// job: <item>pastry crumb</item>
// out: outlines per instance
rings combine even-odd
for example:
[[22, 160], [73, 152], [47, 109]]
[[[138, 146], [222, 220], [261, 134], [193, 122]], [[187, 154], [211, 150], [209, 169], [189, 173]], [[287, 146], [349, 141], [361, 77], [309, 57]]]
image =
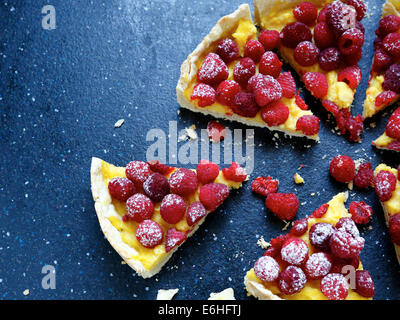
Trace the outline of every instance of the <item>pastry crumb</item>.
[[173, 297], [178, 293], [179, 289], [159, 289], [157, 295], [157, 300], [172, 300]]
[[25, 289], [23, 292], [23, 295], [26, 296], [30, 294], [30, 290], [29, 289]]
[[228, 288], [218, 293], [210, 293], [210, 296], [208, 300], [236, 300], [234, 296], [234, 291], [232, 288]]
[[297, 184], [304, 184], [305, 182], [305, 180], [303, 179], [304, 178], [299, 175], [301, 174], [295, 173], [294, 178], [294, 182]]
[[126, 265], [127, 264], [123, 259], [121, 262], [122, 265]]
[[266, 241], [265, 240], [262, 235], [258, 241], [257, 240], [257, 245], [263, 249], [267, 249], [270, 245], [271, 244]]
[[286, 223], [284, 227], [283, 226], [282, 231], [286, 231], [289, 227], [291, 223], [289, 220], [289, 222], [283, 221]]
[[120, 119], [114, 124], [114, 128], [119, 128], [123, 125], [125, 120], [124, 119]]
[[349, 184], [348, 182], [348, 188], [349, 190], [353, 190], [353, 182], [352, 180]]
[[195, 130], [196, 130], [196, 126], [194, 125], [190, 126], [189, 128], [185, 128], [186, 134], [191, 140], [197, 140], [198, 138], [198, 136]]

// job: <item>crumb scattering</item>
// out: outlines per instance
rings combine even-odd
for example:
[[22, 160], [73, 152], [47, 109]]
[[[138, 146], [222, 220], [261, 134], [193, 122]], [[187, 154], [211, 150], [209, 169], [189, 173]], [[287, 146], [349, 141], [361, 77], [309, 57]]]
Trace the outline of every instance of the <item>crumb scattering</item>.
[[299, 175], [301, 174], [295, 173], [294, 178], [294, 182], [297, 184], [304, 184], [305, 182], [305, 180], [303, 179], [304, 178]]
[[262, 235], [259, 240], [258, 238], [257, 245], [263, 249], [267, 249], [270, 245], [271, 244], [266, 241], [265, 240]]
[[119, 128], [124, 124], [125, 120], [124, 119], [120, 119], [114, 124], [114, 128]]

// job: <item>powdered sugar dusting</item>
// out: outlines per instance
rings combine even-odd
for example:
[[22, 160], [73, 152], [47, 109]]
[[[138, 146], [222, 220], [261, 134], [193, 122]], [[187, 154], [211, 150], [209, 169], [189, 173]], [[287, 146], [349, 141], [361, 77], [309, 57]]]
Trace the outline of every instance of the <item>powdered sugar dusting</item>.
[[254, 271], [256, 275], [259, 279], [263, 281], [270, 282], [274, 281], [278, 278], [280, 269], [279, 265], [274, 258], [273, 258], [269, 256], [263, 256], [257, 260], [254, 266]]
[[308, 247], [306, 242], [302, 240], [297, 238], [294, 238], [287, 241], [286, 242], [282, 247], [281, 252], [282, 259], [290, 264], [299, 266], [300, 265], [304, 263], [308, 255]]
[[144, 247], [148, 248], [152, 248], [161, 243], [161, 242], [163, 238], [163, 232], [160, 226], [157, 222], [150, 220], [146, 220], [139, 224], [139, 225], [136, 231], [136, 236], [138, 240]]

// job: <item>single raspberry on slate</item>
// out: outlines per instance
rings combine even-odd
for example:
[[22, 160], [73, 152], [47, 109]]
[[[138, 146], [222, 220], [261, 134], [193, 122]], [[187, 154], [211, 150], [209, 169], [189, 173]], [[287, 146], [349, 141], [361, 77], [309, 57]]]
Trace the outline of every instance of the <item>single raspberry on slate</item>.
[[312, 93], [314, 97], [321, 99], [327, 95], [329, 85], [326, 77], [324, 74], [316, 72], [307, 72], [302, 76], [302, 80], [304, 83], [307, 89]]
[[235, 95], [234, 104], [231, 108], [232, 108], [233, 112], [244, 117], [252, 118], [256, 116], [260, 109], [256, 102], [254, 94], [249, 92], [250, 93], [244, 92], [239, 92], [239, 93]]
[[232, 162], [229, 168], [223, 168], [222, 170], [224, 177], [228, 180], [230, 180], [236, 182], [241, 182], [245, 181], [248, 177], [246, 170], [242, 167], [236, 162]]
[[[264, 74], [264, 79], [258, 83], [254, 84], [252, 82], [251, 87], [256, 87], [253, 92], [255, 96], [256, 102], [261, 108], [267, 105], [272, 102], [279, 101], [282, 97], [282, 88], [278, 81], [272, 77], [267, 75], [266, 77]], [[251, 78], [249, 82], [250, 85]]]
[[226, 129], [225, 126], [218, 122], [214, 120], [212, 120], [208, 122], [207, 127], [208, 135], [210, 139], [214, 142], [219, 142], [224, 139], [226, 133]]
[[319, 118], [313, 115], [304, 115], [297, 120], [296, 125], [296, 130], [303, 132], [304, 134], [308, 136], [312, 136], [318, 134], [320, 129], [319, 124]]
[[245, 47], [244, 50], [244, 56], [247, 57], [251, 58], [255, 63], [258, 63], [260, 60], [265, 51], [264, 47], [263, 46], [258, 40], [252, 39], [247, 42]]
[[308, 25], [312, 25], [315, 21], [316, 20], [318, 15], [318, 11], [316, 7], [311, 3], [307, 2], [304, 2], [299, 4], [294, 8], [293, 13], [296, 19], [300, 22], [304, 23]]
[[349, 288], [347, 280], [342, 274], [336, 273], [330, 273], [324, 277], [321, 281], [320, 288], [323, 294], [330, 300], [345, 300], [348, 295]]
[[396, 187], [397, 180], [396, 176], [392, 173], [388, 171], [384, 170], [382, 170], [376, 175], [375, 180], [375, 191], [379, 198], [380, 202], [385, 202], [391, 199], [392, 198], [392, 194]]
[[125, 201], [134, 194], [136, 193], [136, 189], [133, 182], [127, 178], [118, 177], [110, 180], [108, 184], [108, 189], [111, 196], [111, 197], [120, 201]]
[[312, 34], [310, 28], [305, 24], [301, 22], [294, 22], [286, 25], [282, 30], [280, 34], [281, 43], [285, 46], [294, 49], [298, 44], [299, 43], [303, 41], [312, 41]]
[[308, 218], [304, 218], [300, 220], [298, 220], [296, 221], [290, 231], [290, 234], [299, 237], [305, 234], [308, 229]]
[[278, 57], [275, 53], [271, 51], [266, 51], [262, 56], [259, 65], [259, 71], [260, 73], [265, 75], [269, 75], [277, 79], [280, 74], [282, 65], [282, 63]]
[[351, 89], [356, 89], [360, 83], [362, 75], [361, 70], [358, 66], [351, 66], [343, 69], [338, 73], [338, 81], [341, 81], [347, 83]]
[[198, 184], [197, 177], [196, 173], [191, 170], [184, 168], [180, 168], [171, 174], [169, 181], [170, 189], [171, 193], [174, 193], [184, 197], [194, 193], [196, 191]]
[[273, 257], [267, 256], [263, 256], [257, 260], [254, 266], [254, 271], [257, 277], [261, 280], [267, 282], [272, 282], [278, 279], [280, 270], [280, 266], [279, 265]]
[[399, 17], [395, 15], [388, 15], [384, 17], [379, 21], [379, 26], [376, 32], [377, 36], [381, 38], [383, 38], [390, 33], [392, 33], [397, 32], [400, 28], [400, 17]]
[[308, 106], [300, 95], [300, 90], [298, 90], [295, 97], [295, 102], [298, 107], [302, 110], [308, 110]]
[[153, 248], [158, 245], [162, 243], [162, 241], [164, 234], [162, 229], [158, 223], [152, 220], [143, 220], [139, 225], [136, 231], [136, 236], [137, 240], [141, 243], [141, 245], [147, 248]]
[[160, 212], [161, 216], [167, 223], [172, 224], [176, 224], [182, 219], [185, 214], [186, 210], [186, 203], [184, 199], [180, 196], [176, 194], [167, 194], [162, 200], [160, 207]]
[[375, 106], [377, 107], [386, 106], [392, 103], [396, 97], [398, 95], [394, 92], [389, 90], [385, 90], [387, 91], [384, 91], [377, 96], [375, 100]]
[[249, 80], [255, 73], [256, 71], [256, 67], [254, 61], [250, 58], [246, 57], [246, 58], [241, 59], [236, 65], [233, 72], [234, 76], [234, 80], [240, 84], [241, 86], [246, 87]]
[[347, 29], [354, 28], [356, 23], [357, 12], [353, 6], [350, 6], [338, 0], [331, 3], [328, 8], [326, 14], [326, 21], [331, 30], [334, 32], [337, 37], [344, 33]]
[[340, 68], [341, 64], [341, 55], [340, 51], [336, 48], [335, 47], [331, 47], [324, 50], [320, 53], [318, 62], [320, 67], [325, 71], [330, 71], [335, 70]]
[[126, 202], [126, 207], [127, 213], [130, 219], [137, 222], [141, 222], [152, 217], [154, 212], [154, 206], [151, 200], [146, 196], [142, 194], [138, 193], [130, 197]]
[[268, 51], [279, 48], [280, 40], [279, 32], [275, 30], [264, 30], [260, 33], [259, 38], [259, 40], [263, 46], [266, 51]]
[[383, 46], [387, 53], [389, 53], [395, 60], [400, 59], [400, 34], [398, 33], [391, 33], [387, 35], [386, 35], [384, 39], [383, 40]]
[[296, 195], [292, 193], [291, 194], [279, 193], [270, 193], [267, 197], [265, 203], [268, 209], [276, 215], [279, 219], [288, 221], [293, 219], [296, 215], [299, 207], [299, 201]]
[[151, 171], [160, 173], [161, 174], [166, 175], [173, 171], [175, 169], [172, 167], [166, 166], [166, 165], [162, 163], [158, 160], [149, 160], [151, 161], [147, 161], [147, 163], [150, 167]]
[[141, 186], [144, 182], [150, 175], [151, 174], [150, 167], [146, 162], [140, 161], [132, 161], [126, 165], [125, 173], [127, 178], [133, 182], [137, 185]]
[[277, 192], [278, 188], [279, 182], [278, 180], [274, 180], [272, 177], [268, 176], [269, 177], [259, 177], [252, 181], [252, 191], [256, 193], [264, 196], [268, 196], [268, 194]]
[[200, 188], [199, 197], [200, 201], [208, 211], [213, 211], [219, 207], [229, 195], [229, 189], [226, 185], [217, 183], [212, 183], [204, 185]]
[[311, 215], [311, 218], [321, 218], [325, 215], [329, 208], [329, 204], [326, 203], [322, 205], [319, 208], [315, 209]]
[[307, 260], [309, 251], [307, 243], [303, 240], [298, 238], [290, 238], [284, 242], [281, 249], [281, 259], [291, 265], [302, 266]]
[[336, 231], [336, 230], [331, 224], [327, 223], [316, 223], [310, 228], [309, 237], [310, 242], [312, 246], [321, 251], [328, 251], [330, 247], [330, 240], [332, 236]]
[[355, 237], [351, 234], [343, 230], [337, 230], [332, 236], [330, 240], [330, 247], [332, 254], [340, 258], [347, 259], [354, 258], [360, 255], [360, 253], [363, 249], [365, 240], [361, 237]]
[[394, 139], [400, 139], [400, 108], [399, 108], [390, 116], [388, 121], [386, 125], [385, 133], [390, 137]]
[[189, 205], [189, 206], [186, 213], [186, 220], [189, 226], [191, 226], [195, 224], [199, 221], [204, 217], [205, 217], [207, 213], [205, 208], [201, 202], [194, 202]]
[[146, 195], [152, 200], [156, 202], [162, 201], [163, 197], [169, 193], [169, 184], [167, 178], [159, 173], [153, 173], [143, 184], [143, 189]]
[[351, 116], [347, 119], [345, 124], [346, 128], [346, 129], [349, 133], [349, 141], [354, 142], [360, 142], [361, 136], [363, 132], [363, 124], [364, 118], [359, 113], [356, 117]]
[[349, 156], [343, 155], [339, 155], [335, 157], [334, 157], [330, 163], [329, 171], [333, 178], [339, 182], [345, 183], [349, 183], [350, 182], [354, 179], [355, 175], [355, 165], [353, 159], [352, 160]]
[[314, 31], [314, 41], [317, 47], [321, 50], [331, 47], [335, 45], [335, 37], [334, 33], [330, 30], [329, 26], [324, 22], [319, 22], [314, 28], [313, 33]]
[[210, 161], [203, 159], [202, 159], [196, 168], [197, 178], [200, 183], [205, 184], [213, 182], [218, 176], [219, 174], [219, 168], [218, 164], [216, 164]]
[[283, 294], [290, 295], [300, 292], [304, 287], [307, 281], [306, 275], [304, 273], [301, 268], [294, 266], [289, 266], [279, 274], [278, 285], [279, 289]]
[[400, 245], [400, 214], [394, 214], [396, 215], [391, 215], [389, 218], [389, 233], [391, 237], [391, 241], [396, 244], [399, 245]]
[[178, 246], [182, 243], [187, 239], [187, 237], [185, 233], [177, 230], [174, 228], [172, 228], [168, 230], [166, 234], [165, 246], [165, 250], [167, 253], [173, 249], [174, 248]]
[[354, 184], [359, 188], [365, 189], [374, 185], [374, 174], [371, 163], [367, 162], [368, 163], [363, 163], [359, 166], [358, 170], [354, 179]]
[[349, 212], [352, 216], [353, 221], [358, 224], [365, 224], [369, 223], [372, 216], [373, 212], [372, 208], [364, 202], [362, 201], [355, 201], [351, 203], [349, 208]]
[[365, 15], [367, 8], [366, 4], [365, 4], [364, 0], [346, 0], [346, 4], [350, 5], [354, 7], [357, 13], [357, 20], [359, 21], [363, 19]]
[[320, 52], [320, 51], [316, 45], [309, 41], [304, 41], [299, 43], [296, 47], [294, 51], [294, 57], [297, 63], [302, 66], [311, 66], [317, 63]]
[[393, 91], [398, 94], [400, 94], [400, 64], [394, 64], [389, 67], [385, 74], [383, 86], [385, 90], [389, 90]]
[[195, 85], [192, 92], [190, 100], [197, 100], [198, 106], [201, 107], [205, 107], [214, 104], [216, 100], [216, 92], [214, 88], [209, 85], [202, 83], [200, 83]]
[[350, 66], [357, 65], [360, 60], [361, 60], [362, 56], [362, 49], [359, 50], [353, 54], [349, 55], [343, 55], [341, 56], [341, 60], [345, 65]]
[[222, 59], [227, 64], [239, 58], [239, 50], [237, 45], [236, 42], [231, 39], [227, 38], [223, 39], [218, 42], [216, 52]]
[[228, 68], [225, 63], [218, 54], [214, 53], [209, 53], [205, 58], [200, 69], [197, 74], [197, 78], [198, 82], [202, 82], [208, 84], [212, 86], [216, 86], [217, 85], [228, 78], [229, 74]]
[[240, 86], [236, 81], [232, 80], [226, 80], [221, 82], [218, 86], [216, 91], [217, 95], [217, 101], [222, 104], [228, 106], [232, 106], [234, 105], [234, 101], [235, 95], [241, 91], [241, 87]]
[[361, 49], [361, 48], [364, 43], [365, 38], [363, 32], [360, 30], [356, 28], [352, 28], [345, 31], [341, 36], [338, 43], [338, 46], [341, 52], [345, 55], [349, 55], [353, 54]]
[[374, 296], [375, 292], [375, 286], [372, 278], [368, 271], [364, 270], [357, 270], [356, 273], [356, 286], [355, 291], [359, 294], [364, 297], [371, 298]]
[[268, 126], [272, 127], [273, 126], [278, 126], [284, 123], [285, 123], [289, 116], [289, 108], [283, 103], [279, 101], [275, 102], [273, 102], [269, 104], [261, 110], [261, 118], [266, 122]]
[[313, 280], [322, 278], [323, 277], [327, 275], [330, 271], [332, 267], [332, 259], [329, 254], [321, 252], [317, 253], [311, 254], [307, 261], [304, 268], [306, 274], [308, 278]]
[[282, 72], [277, 79], [282, 88], [282, 93], [283, 97], [290, 99], [294, 97], [296, 93], [296, 84], [291, 72]]

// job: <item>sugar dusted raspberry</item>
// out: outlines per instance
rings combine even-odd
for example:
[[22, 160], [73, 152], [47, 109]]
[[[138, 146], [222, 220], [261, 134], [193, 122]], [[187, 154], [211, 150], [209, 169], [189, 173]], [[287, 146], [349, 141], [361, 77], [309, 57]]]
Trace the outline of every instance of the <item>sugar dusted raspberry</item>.
[[319, 58], [319, 65], [323, 70], [328, 71], [339, 69], [341, 64], [341, 56], [340, 52], [337, 48], [333, 47], [324, 50], [320, 53]]
[[130, 219], [137, 222], [141, 222], [152, 217], [154, 212], [154, 206], [151, 200], [146, 196], [142, 194], [138, 193], [130, 197], [126, 202], [126, 207], [127, 213]]
[[279, 219], [287, 221], [292, 219], [296, 216], [299, 206], [299, 201], [296, 195], [292, 193], [291, 194], [279, 193], [270, 193], [267, 197], [265, 203], [268, 209], [276, 215]]
[[247, 87], [247, 90], [254, 93], [255, 90], [259, 88], [268, 86], [270, 77], [269, 79], [267, 76], [260, 74], [256, 74], [249, 79]]
[[319, 124], [319, 118], [313, 115], [304, 115], [297, 120], [296, 125], [296, 130], [303, 132], [304, 134], [308, 136], [312, 136], [318, 134], [320, 129]]
[[308, 253], [309, 251], [307, 243], [303, 240], [298, 238], [290, 238], [283, 243], [281, 250], [281, 256], [282, 260], [292, 265], [301, 266], [307, 261], [308, 257]]
[[363, 19], [365, 15], [367, 8], [365, 3], [364, 0], [346, 0], [346, 4], [353, 6], [356, 10], [357, 14], [357, 20], [359, 21]]
[[283, 103], [279, 101], [275, 102], [273, 102], [269, 104], [261, 110], [261, 118], [266, 122], [268, 126], [272, 127], [274, 126], [278, 126], [284, 123], [285, 123], [289, 116], [289, 108]]
[[385, 133], [390, 137], [394, 139], [400, 139], [400, 113], [396, 111], [400, 109], [397, 109], [389, 118], [389, 119], [386, 125]]
[[198, 184], [197, 177], [196, 173], [191, 170], [184, 168], [180, 168], [171, 174], [169, 181], [170, 189], [171, 193], [175, 193], [184, 197], [194, 193], [196, 191]]
[[352, 28], [345, 31], [341, 36], [338, 43], [338, 46], [341, 52], [345, 55], [348, 55], [356, 53], [355, 52], [360, 50], [365, 40], [364, 35], [361, 30], [360, 30], [356, 28]]
[[185, 233], [177, 230], [174, 228], [172, 228], [168, 230], [166, 234], [165, 245], [165, 250], [167, 253], [173, 249], [174, 248], [178, 246], [182, 243], [187, 239], [187, 237]]
[[274, 52], [270, 51], [266, 51], [262, 56], [259, 65], [259, 71], [260, 73], [265, 75], [269, 75], [277, 79], [281, 72], [282, 63]]
[[167, 178], [159, 173], [154, 173], [145, 181], [143, 185], [143, 189], [146, 195], [152, 200], [156, 202], [162, 201], [163, 197], [169, 193], [169, 184]]
[[304, 273], [301, 268], [294, 266], [289, 266], [282, 271], [279, 275], [278, 285], [279, 289], [283, 294], [287, 295], [291, 295], [300, 292], [304, 288], [307, 281], [306, 275]]
[[329, 5], [325, 5], [320, 11], [318, 14], [317, 21], [318, 23], [322, 22], [326, 22], [326, 17], [327, 11], [329, 7]]
[[400, 213], [392, 215], [389, 218], [389, 233], [391, 237], [391, 241], [396, 244], [399, 245], [400, 245]]
[[313, 218], [322, 218], [326, 213], [329, 208], [329, 204], [325, 203], [326, 204], [321, 205], [318, 209], [314, 210], [311, 216]]
[[305, 234], [308, 229], [308, 218], [304, 218], [300, 220], [298, 220], [296, 221], [290, 231], [290, 234], [299, 237]]
[[234, 80], [240, 84], [241, 86], [246, 87], [249, 80], [255, 73], [256, 71], [256, 67], [254, 61], [250, 58], [247, 57], [242, 59], [236, 64], [233, 74], [234, 76]]
[[389, 143], [387, 147], [388, 150], [390, 150], [399, 152], [400, 150], [400, 141], [396, 141]]
[[279, 48], [280, 40], [279, 32], [275, 30], [264, 30], [260, 33], [259, 38], [259, 40], [263, 46], [266, 51], [267, 51]]
[[226, 185], [217, 183], [212, 183], [204, 185], [200, 188], [199, 197], [200, 201], [208, 211], [213, 211], [219, 207], [229, 195], [229, 189]]
[[[253, 92], [257, 103], [261, 108], [272, 102], [279, 101], [282, 97], [282, 88], [278, 81], [272, 77], [267, 75], [263, 77], [265, 78], [259, 83], [253, 84], [252, 82], [251, 87], [255, 88]], [[251, 78], [249, 82], [250, 85]]]
[[359, 256], [364, 246], [364, 242], [365, 242], [364, 238], [360, 237], [354, 237], [348, 232], [341, 230], [337, 230], [332, 236], [330, 240], [330, 246], [332, 254], [340, 258], [348, 259], [353, 258]]
[[382, 170], [376, 175], [375, 180], [375, 191], [379, 198], [380, 202], [385, 202], [391, 199], [393, 191], [396, 189], [396, 185], [397, 181], [396, 176], [392, 173], [388, 171], [384, 170]]
[[341, 56], [341, 60], [345, 65], [350, 66], [357, 65], [360, 60], [361, 60], [362, 56], [362, 49], [361, 49], [353, 54], [349, 55], [343, 55]]
[[369, 187], [373, 186], [374, 180], [374, 174], [373, 172], [371, 163], [367, 162], [368, 163], [362, 163], [359, 167], [356, 175], [353, 182], [359, 188], [365, 189]]
[[360, 202], [353, 202], [350, 204], [349, 211], [352, 215], [352, 219], [358, 224], [365, 224], [369, 223], [373, 212], [372, 208], [364, 202], [362, 201], [358, 201]]
[[223, 39], [218, 42], [216, 52], [222, 59], [227, 64], [239, 58], [239, 50], [237, 45], [236, 42], [231, 39], [227, 38]]
[[360, 262], [360, 257], [358, 256], [354, 258], [350, 259], [345, 259], [339, 258], [335, 256], [331, 256], [332, 260], [332, 268], [330, 272], [333, 273], [340, 273], [345, 274], [349, 271], [346, 271], [351, 267], [355, 269], [359, 268]]
[[282, 88], [282, 93], [283, 97], [290, 99], [294, 97], [296, 93], [296, 84], [291, 72], [282, 72], [277, 79]]
[[316, 7], [312, 4], [308, 2], [304, 2], [299, 4], [294, 8], [293, 13], [296, 19], [299, 21], [308, 25], [312, 25], [315, 21], [316, 20], [318, 15], [318, 11]]
[[356, 19], [357, 13], [354, 7], [345, 4], [338, 0], [331, 3], [328, 8], [326, 14], [326, 21], [331, 30], [335, 33], [338, 37], [346, 31], [347, 29], [354, 28], [357, 20]]
[[384, 79], [385, 78], [383, 85], [384, 90], [390, 90], [396, 92], [394, 93], [400, 94], [400, 64], [394, 64], [389, 67], [390, 68], [386, 71]]
[[202, 83], [200, 83], [195, 85], [192, 92], [190, 99], [193, 100], [197, 100], [198, 106], [201, 107], [205, 107], [214, 104], [216, 100], [216, 92], [214, 88], [209, 85]]
[[219, 142], [224, 139], [226, 132], [226, 130], [225, 126], [216, 121], [212, 120], [208, 122], [207, 127], [208, 134], [210, 139], [214, 142]]
[[185, 214], [186, 210], [186, 204], [184, 199], [180, 196], [176, 194], [167, 194], [162, 200], [160, 207], [160, 212], [161, 216], [167, 223], [172, 224], [176, 224], [182, 219]]
[[228, 180], [230, 180], [236, 182], [241, 182], [245, 181], [248, 177], [246, 170], [242, 167], [236, 162], [232, 162], [229, 168], [223, 168], [222, 170], [224, 177]]
[[349, 183], [350, 182], [354, 179], [355, 175], [355, 166], [354, 162], [349, 156], [343, 155], [339, 155], [335, 157], [334, 157], [330, 163], [329, 171], [333, 178], [339, 182], [345, 183]]
[[353, 218], [346, 217], [344, 217], [339, 219], [335, 226], [337, 230], [340, 230], [346, 232], [350, 234], [355, 238], [359, 237], [360, 235], [359, 231], [355, 223], [352, 219]]
[[345, 124], [347, 130], [349, 134], [349, 140], [353, 142], [360, 142], [360, 138], [363, 131], [363, 123], [364, 119], [359, 113], [358, 115], [354, 117], [350, 116], [347, 120]]
[[137, 229], [136, 232], [136, 236], [137, 240], [141, 243], [141, 245], [147, 248], [153, 248], [158, 245], [162, 243], [163, 238], [164, 234], [162, 229], [158, 223], [152, 220], [144, 220], [139, 224]]
[[194, 202], [189, 205], [189, 206], [186, 213], [186, 220], [189, 226], [191, 226], [195, 224], [199, 221], [204, 217], [205, 217], [207, 213], [205, 208], [201, 202]]
[[108, 184], [108, 189], [111, 196], [111, 197], [120, 201], [125, 201], [131, 196], [136, 193], [136, 189], [133, 182], [127, 178], [117, 177], [112, 179], [111, 179]]
[[269, 177], [259, 177], [254, 180], [253, 181], [251, 187], [252, 185], [252, 191], [256, 193], [264, 196], [268, 196], [268, 194], [277, 192], [278, 188], [279, 182], [278, 180], [274, 180], [272, 177], [268, 176]]
[[234, 101], [235, 95], [241, 91], [241, 87], [240, 86], [236, 81], [232, 80], [226, 80], [221, 82], [218, 86], [216, 91], [217, 95], [217, 101], [222, 104], [227, 106], [231, 106], [234, 105]]
[[377, 28], [376, 34], [381, 38], [383, 38], [390, 33], [392, 33], [397, 32], [400, 28], [400, 17], [399, 17], [395, 15], [387, 15], [380, 20], [378, 30]]
[[261, 280], [267, 282], [272, 282], [278, 279], [279, 275], [280, 269], [279, 265], [273, 257], [267, 256], [263, 256], [257, 260], [254, 266], [254, 271], [257, 277]]
[[234, 101], [234, 105], [230, 108], [232, 108], [233, 112], [244, 117], [252, 118], [256, 116], [260, 109], [256, 102], [254, 94], [249, 92], [250, 93], [244, 92], [239, 92], [235, 97]]
[[320, 288], [323, 294], [330, 300], [345, 300], [348, 294], [349, 287], [346, 278], [342, 274], [336, 273], [330, 273], [324, 277], [321, 281]]
[[313, 33], [314, 31], [314, 40], [317, 47], [322, 50], [331, 47], [335, 45], [335, 36], [328, 26], [325, 22], [319, 22], [314, 28]]
[[220, 56], [214, 53], [209, 53], [205, 58], [200, 69], [197, 74], [197, 78], [198, 82], [202, 82], [208, 84], [212, 86], [216, 86], [221, 82], [227, 79], [229, 75], [228, 69], [224, 61], [220, 57]]
[[300, 90], [298, 90], [296, 95], [295, 98], [295, 102], [298, 107], [302, 110], [308, 110], [308, 106], [300, 95]]
[[371, 298], [374, 296], [375, 292], [375, 286], [372, 278], [368, 271], [364, 270], [357, 270], [356, 273], [356, 286], [355, 291], [359, 294], [364, 297]]
[[133, 182], [137, 185], [142, 185], [150, 175], [151, 174], [150, 167], [146, 162], [140, 161], [132, 161], [126, 165], [125, 173], [127, 178]]
[[306, 274], [309, 279], [319, 279], [327, 275], [330, 271], [332, 267], [332, 261], [331, 256], [326, 253], [321, 252], [317, 253], [311, 254], [307, 261], [304, 268]]
[[280, 34], [281, 43], [285, 46], [294, 49], [298, 44], [299, 43], [303, 41], [311, 41], [312, 39], [312, 34], [310, 28], [305, 24], [301, 22], [292, 22], [294, 23], [287, 24], [283, 29]]
[[258, 40], [252, 39], [246, 43], [244, 50], [244, 56], [247, 57], [251, 58], [255, 63], [258, 63], [260, 60], [265, 51], [264, 47], [263, 46]]
[[347, 83], [351, 89], [356, 89], [360, 83], [361, 81], [361, 75], [362, 77], [361, 69], [357, 66], [351, 66], [341, 70], [338, 74], [338, 81], [341, 81]]
[[147, 163], [150, 167], [151, 171], [160, 173], [161, 174], [166, 175], [173, 171], [173, 168], [165, 165], [158, 160], [149, 160], [151, 161], [147, 161]]
[[297, 63], [302, 66], [311, 66], [317, 63], [320, 52], [320, 51], [316, 45], [309, 41], [304, 41], [299, 43], [296, 47], [294, 51], [294, 57]]
[[356, 24], [356, 28], [359, 30], [365, 35], [365, 28], [363, 24], [359, 21], [357, 21]]
[[219, 174], [219, 166], [216, 164], [207, 160], [203, 159], [202, 159], [196, 168], [197, 178], [200, 183], [205, 184], [213, 182], [217, 177]]
[[400, 59], [400, 34], [398, 33], [389, 33], [383, 40], [383, 46], [386, 51], [387, 52], [395, 59]]
[[375, 100], [375, 106], [378, 107], [390, 105], [393, 102], [397, 95], [398, 94], [394, 92], [389, 90], [385, 90], [387, 91], [384, 91], [377, 96]]
[[310, 228], [309, 235], [309, 239], [312, 246], [319, 250], [324, 251], [328, 251], [328, 250], [330, 246], [330, 240], [332, 236], [335, 232], [336, 231], [334, 227], [330, 224], [328, 223], [316, 223]]
[[302, 76], [302, 80], [304, 83], [307, 89], [311, 92], [314, 97], [321, 99], [327, 95], [329, 85], [326, 77], [324, 74], [316, 72], [307, 72]]

